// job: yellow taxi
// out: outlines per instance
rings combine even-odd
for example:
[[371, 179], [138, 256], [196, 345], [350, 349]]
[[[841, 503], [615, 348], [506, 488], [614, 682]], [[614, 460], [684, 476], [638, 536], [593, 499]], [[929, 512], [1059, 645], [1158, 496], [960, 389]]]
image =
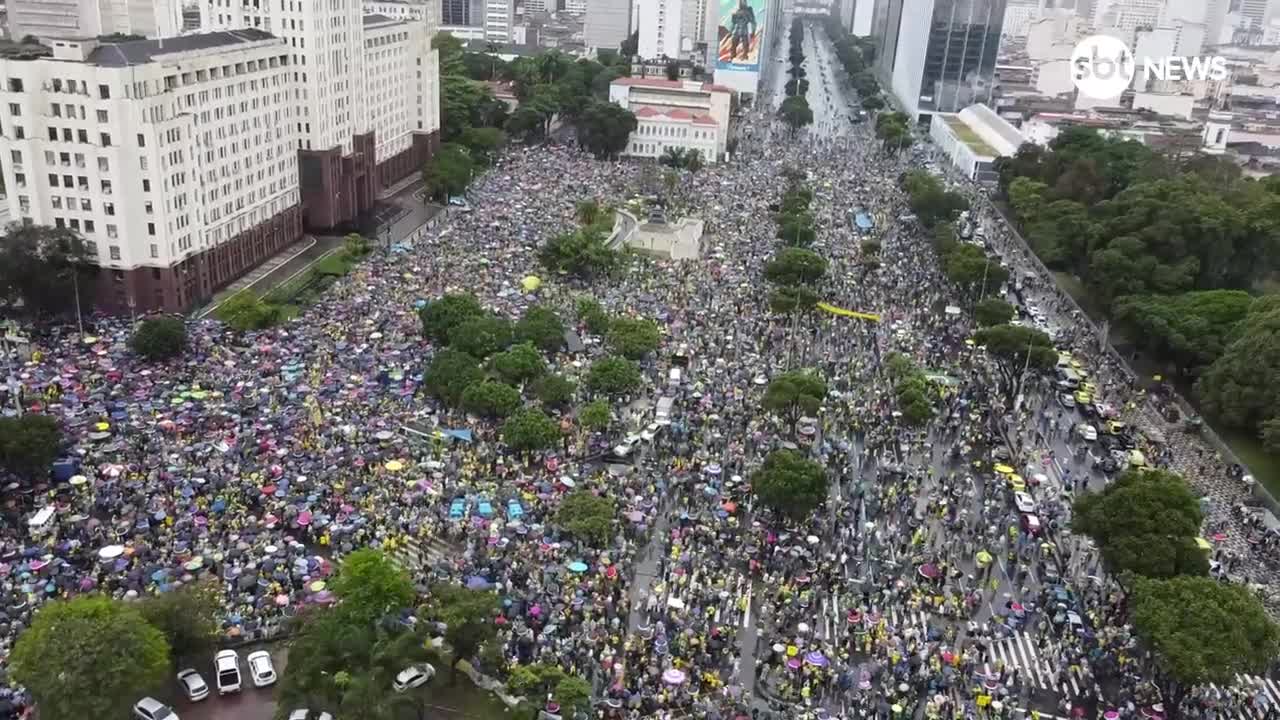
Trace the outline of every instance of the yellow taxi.
[[1079, 406], [1084, 406], [1089, 405], [1092, 401], [1092, 395], [1088, 392], [1083, 390], [1079, 390], [1074, 393], [1074, 398]]

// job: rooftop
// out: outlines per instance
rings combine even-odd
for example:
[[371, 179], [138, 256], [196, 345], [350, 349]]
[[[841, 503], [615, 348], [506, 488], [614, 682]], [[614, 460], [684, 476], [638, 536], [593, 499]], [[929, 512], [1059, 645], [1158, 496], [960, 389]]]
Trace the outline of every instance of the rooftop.
[[996, 149], [987, 143], [971, 128], [956, 116], [952, 115], [942, 115], [943, 119], [958, 139], [965, 143], [976, 155], [997, 158], [999, 154]]
[[[657, 78], [647, 78], [625, 77], [616, 79], [611, 84], [615, 85], [649, 87], [678, 91], [723, 92], [731, 92], [728, 87], [711, 83], [696, 83], [698, 81], [682, 80], [675, 81]], [[686, 83], [699, 84], [698, 88], [690, 90], [686, 87]]]
[[275, 39], [270, 33], [257, 29], [249, 28], [187, 35], [161, 39], [142, 40], [100, 45], [86, 58], [89, 64], [107, 67], [125, 67], [150, 63], [160, 56]]

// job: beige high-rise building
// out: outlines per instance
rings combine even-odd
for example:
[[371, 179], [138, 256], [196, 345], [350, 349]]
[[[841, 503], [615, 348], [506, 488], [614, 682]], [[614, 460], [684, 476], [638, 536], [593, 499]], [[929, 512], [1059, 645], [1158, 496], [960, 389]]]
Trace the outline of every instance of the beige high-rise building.
[[9, 0], [7, 6], [10, 36], [15, 39], [31, 35], [44, 39], [53, 38], [87, 38], [115, 34], [151, 37], [166, 37], [178, 34], [182, 28], [182, 10], [179, 0]]

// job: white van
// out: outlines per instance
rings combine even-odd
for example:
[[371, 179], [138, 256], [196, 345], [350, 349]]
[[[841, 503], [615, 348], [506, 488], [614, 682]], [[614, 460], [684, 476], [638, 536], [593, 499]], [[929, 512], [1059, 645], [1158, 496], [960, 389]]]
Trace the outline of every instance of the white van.
[[678, 387], [682, 384], [683, 378], [683, 370], [677, 366], [669, 370], [667, 383], [669, 387]]

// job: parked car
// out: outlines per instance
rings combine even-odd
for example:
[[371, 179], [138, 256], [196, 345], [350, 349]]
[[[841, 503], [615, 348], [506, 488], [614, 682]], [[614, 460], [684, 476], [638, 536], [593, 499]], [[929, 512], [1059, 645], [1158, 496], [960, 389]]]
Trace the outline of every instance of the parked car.
[[1098, 434], [1097, 430], [1094, 426], [1087, 424], [1082, 424], [1078, 426], [1078, 432], [1081, 438], [1090, 442], [1098, 440]]
[[241, 678], [237, 653], [233, 650], [221, 650], [215, 656], [215, 665], [216, 679], [219, 695], [241, 692]]
[[1059, 402], [1065, 409], [1073, 409], [1077, 406], [1074, 398], [1070, 393], [1063, 392], [1058, 395]]
[[432, 679], [436, 673], [434, 667], [428, 664], [421, 664], [408, 667], [400, 672], [393, 681], [393, 689], [397, 692], [404, 692], [412, 688], [420, 687]]
[[260, 650], [249, 654], [246, 659], [255, 688], [267, 687], [275, 683], [277, 679], [270, 654], [265, 651]]
[[133, 710], [134, 716], [140, 720], [179, 720], [177, 715], [172, 708], [151, 697], [144, 697], [135, 703]]
[[177, 672], [177, 679], [187, 699], [192, 702], [197, 702], [208, 697], [210, 690], [208, 685], [196, 670], [189, 668]]

